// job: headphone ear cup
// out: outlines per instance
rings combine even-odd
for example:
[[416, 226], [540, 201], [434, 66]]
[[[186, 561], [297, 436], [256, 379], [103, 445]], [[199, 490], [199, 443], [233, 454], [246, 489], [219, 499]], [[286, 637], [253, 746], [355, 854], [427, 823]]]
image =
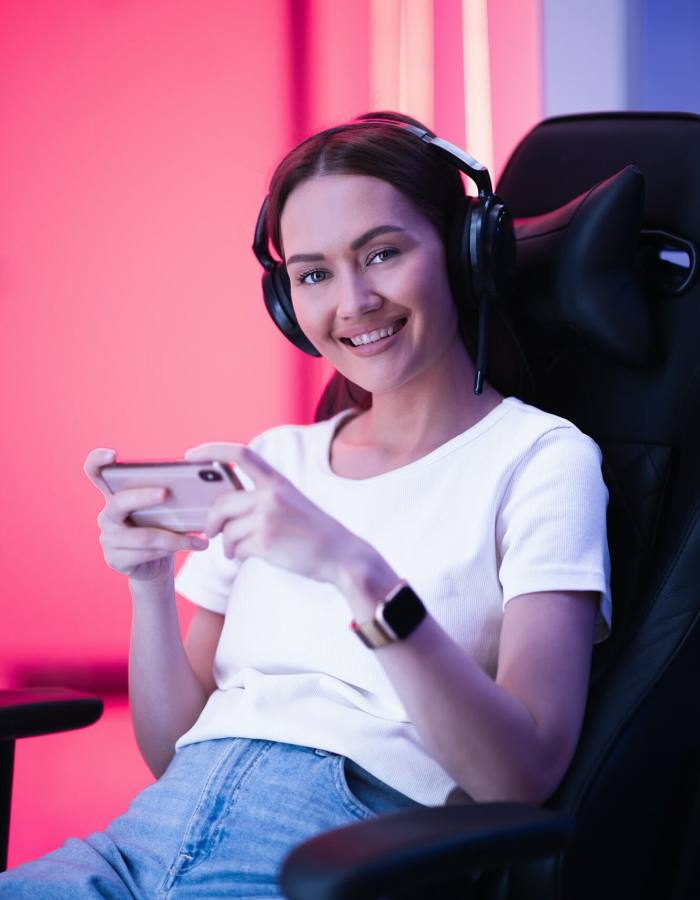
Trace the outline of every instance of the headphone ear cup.
[[469, 241], [471, 257], [472, 280], [474, 293], [477, 299], [482, 296], [497, 300], [505, 298], [509, 294], [515, 274], [515, 240], [512, 217], [509, 211], [496, 195], [491, 195], [483, 199], [475, 200], [472, 210]]
[[492, 273], [490, 263], [492, 255], [488, 243], [488, 224], [492, 209], [492, 196], [484, 198], [474, 198], [470, 223], [469, 244], [472, 275], [472, 282], [474, 295], [477, 301], [491, 295]]
[[449, 230], [447, 244], [447, 257], [448, 279], [455, 302], [460, 309], [476, 309], [477, 296], [474, 290], [473, 278], [472, 257], [470, 247], [470, 237], [472, 226], [472, 215], [475, 202], [473, 198], [466, 196], [460, 199], [454, 210]]
[[516, 245], [512, 215], [502, 202], [494, 194], [492, 198], [493, 202], [488, 214], [484, 239], [485, 265], [488, 276], [487, 288], [492, 295], [502, 300], [507, 299], [511, 292], [515, 276], [516, 260]]
[[296, 347], [309, 355], [318, 357], [321, 355], [311, 343], [301, 329], [296, 318], [291, 300], [291, 287], [286, 267], [277, 262], [270, 270], [263, 273], [262, 284], [265, 305], [276, 326]]

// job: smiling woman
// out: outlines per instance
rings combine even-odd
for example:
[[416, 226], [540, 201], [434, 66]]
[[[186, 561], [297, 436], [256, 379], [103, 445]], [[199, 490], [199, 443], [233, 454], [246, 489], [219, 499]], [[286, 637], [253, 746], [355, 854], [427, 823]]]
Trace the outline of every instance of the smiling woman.
[[[402, 409], [415, 410], [428, 381], [467, 385], [473, 368], [458, 332], [457, 311], [448, 283], [444, 246], [434, 226], [396, 188], [378, 178], [360, 175], [326, 174], [307, 179], [289, 194], [281, 219], [282, 234], [290, 255], [287, 263], [294, 309], [300, 326], [307, 338], [346, 378], [373, 395], [372, 417], [379, 433], [387, 433], [384, 408], [391, 417]], [[308, 246], [311, 240], [320, 249], [314, 269], [308, 269], [308, 254], [295, 254], [294, 249]], [[383, 225], [372, 227], [376, 222], [401, 222], [402, 226]], [[466, 389], [454, 402], [464, 404]], [[359, 230], [365, 239], [354, 239]]]
[[[487, 311], [505, 283], [509, 264], [508, 217], [481, 165], [406, 117], [381, 112], [315, 135], [287, 154], [274, 175], [256, 227], [255, 251], [264, 267], [264, 298], [278, 328], [303, 351], [328, 358], [338, 372], [336, 383], [356, 385], [360, 401], [327, 395], [311, 425], [279, 425], [245, 444], [205, 443], [187, 452], [188, 460], [233, 462], [251, 489], [223, 492], [209, 510], [206, 548], [191, 553], [174, 580], [173, 553], [192, 546], [188, 537], [131, 525], [130, 513], [152, 501], [132, 490], [109, 495], [99, 475], [105, 451], [90, 453], [84, 469], [107, 500], [99, 521], [106, 562], [129, 577], [135, 617], [130, 659], [130, 698], [137, 742], [158, 780], [106, 829], [0, 877], [0, 897], [92, 897], [113, 889], [114, 895], [281, 896], [277, 879], [285, 856], [299, 843], [320, 832], [400, 808], [476, 800], [542, 802], [556, 788], [571, 760], [583, 719], [592, 647], [611, 630], [610, 565], [606, 536], [607, 494], [598, 446], [572, 423], [523, 401], [504, 374], [504, 354], [493, 353], [493, 377], [484, 378]], [[198, 606], [184, 646], [177, 627], [175, 590]], [[455, 158], [477, 183], [479, 198], [466, 198]], [[268, 234], [279, 259], [270, 256]]]

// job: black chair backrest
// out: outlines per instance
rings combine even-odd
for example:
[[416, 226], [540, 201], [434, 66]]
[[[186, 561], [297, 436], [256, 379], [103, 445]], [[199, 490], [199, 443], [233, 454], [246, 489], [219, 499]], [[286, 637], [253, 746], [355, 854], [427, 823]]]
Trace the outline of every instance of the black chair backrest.
[[[695, 276], [696, 248], [700, 247], [700, 117], [686, 114], [604, 113], [550, 119], [537, 126], [514, 151], [496, 190], [519, 222], [519, 268], [522, 276], [511, 305], [536, 384], [535, 405], [571, 420], [600, 445], [604, 457], [603, 474], [610, 493], [608, 535], [612, 566], [613, 636], [595, 650], [589, 703], [580, 742], [570, 771], [547, 805], [573, 814], [577, 833], [571, 849], [559, 859], [512, 870], [508, 896], [547, 898], [680, 898], [682, 880], [690, 875], [686, 854], [700, 835], [689, 836], [700, 771], [700, 413], [700, 283]], [[603, 215], [590, 215], [583, 243], [598, 236], [598, 250], [587, 257], [588, 282], [582, 287], [574, 246], [561, 253], [566, 260], [543, 276], [527, 258], [538, 220], [610, 178], [601, 195], [611, 196], [613, 232], [605, 234]], [[605, 269], [606, 249], [625, 256], [626, 274]], [[572, 229], [583, 214], [558, 213]]]

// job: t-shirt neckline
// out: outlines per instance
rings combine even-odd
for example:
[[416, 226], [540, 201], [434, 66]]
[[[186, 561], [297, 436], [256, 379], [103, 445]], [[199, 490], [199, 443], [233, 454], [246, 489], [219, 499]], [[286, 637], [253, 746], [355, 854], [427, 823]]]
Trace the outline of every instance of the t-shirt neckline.
[[383, 473], [365, 478], [351, 478], [338, 474], [332, 470], [330, 463], [330, 451], [332, 442], [339, 425], [345, 418], [358, 413], [358, 408], [352, 407], [342, 410], [325, 422], [326, 428], [323, 439], [320, 443], [320, 455], [319, 464], [324, 474], [337, 482], [345, 482], [350, 484], [367, 483], [402, 477], [435, 462], [465, 444], [475, 439], [498, 422], [509, 410], [510, 404], [520, 402], [516, 397], [507, 396], [487, 414], [460, 434], [456, 435], [423, 456], [409, 463]]

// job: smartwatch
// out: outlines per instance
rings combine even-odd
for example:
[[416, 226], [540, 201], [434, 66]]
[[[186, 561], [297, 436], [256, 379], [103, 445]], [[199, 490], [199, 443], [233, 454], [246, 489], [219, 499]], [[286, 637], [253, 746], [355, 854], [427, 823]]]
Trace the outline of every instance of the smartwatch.
[[426, 609], [419, 597], [406, 581], [402, 579], [376, 607], [373, 618], [363, 623], [351, 622], [350, 627], [368, 648], [375, 649], [408, 637], [426, 616]]

